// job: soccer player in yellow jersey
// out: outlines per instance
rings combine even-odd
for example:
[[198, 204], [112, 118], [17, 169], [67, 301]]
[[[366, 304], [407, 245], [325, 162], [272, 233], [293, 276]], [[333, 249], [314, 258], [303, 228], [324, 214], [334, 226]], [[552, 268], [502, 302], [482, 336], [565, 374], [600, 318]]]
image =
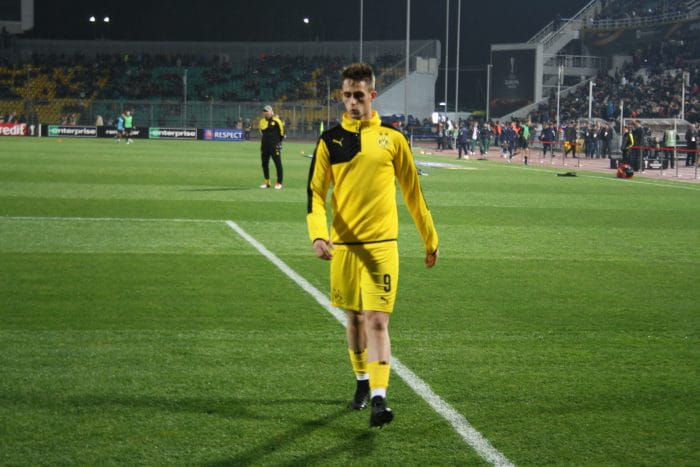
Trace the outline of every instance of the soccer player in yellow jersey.
[[[391, 126], [382, 124], [378, 114], [372, 110], [372, 103], [377, 95], [373, 70], [365, 63], [355, 63], [343, 70], [342, 96], [346, 111], [341, 124], [324, 132], [318, 141], [311, 164], [308, 185], [308, 204], [307, 225], [314, 252], [319, 259], [330, 260], [331, 302], [347, 312], [347, 341], [349, 357], [356, 377], [356, 391], [349, 407], [356, 410], [365, 408], [371, 398], [370, 427], [381, 427], [393, 420], [394, 414], [385, 402], [390, 372], [391, 348], [388, 327], [398, 285], [398, 219], [396, 197], [397, 179], [405, 201], [424, 243], [426, 267], [432, 268], [438, 260], [438, 236], [422, 193], [416, 168], [408, 142], [403, 134]], [[331, 185], [332, 226], [329, 234], [326, 216], [326, 195]]]
[[275, 165], [277, 177], [274, 189], [281, 189], [283, 181], [283, 169], [281, 159], [281, 143], [285, 136], [284, 125], [280, 118], [275, 115], [271, 106], [267, 105], [262, 109], [263, 116], [259, 123], [259, 127], [261, 135], [261, 157], [264, 179], [263, 184], [259, 187], [265, 189], [270, 187], [269, 161], [271, 157]]

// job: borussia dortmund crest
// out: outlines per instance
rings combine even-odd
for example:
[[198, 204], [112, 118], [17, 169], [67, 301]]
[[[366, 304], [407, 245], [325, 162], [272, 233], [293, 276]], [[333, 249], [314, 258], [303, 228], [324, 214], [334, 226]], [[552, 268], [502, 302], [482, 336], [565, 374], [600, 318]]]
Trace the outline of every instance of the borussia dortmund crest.
[[390, 141], [389, 137], [387, 133], [380, 133], [378, 138], [377, 143], [378, 146], [383, 149], [387, 149], [389, 145]]

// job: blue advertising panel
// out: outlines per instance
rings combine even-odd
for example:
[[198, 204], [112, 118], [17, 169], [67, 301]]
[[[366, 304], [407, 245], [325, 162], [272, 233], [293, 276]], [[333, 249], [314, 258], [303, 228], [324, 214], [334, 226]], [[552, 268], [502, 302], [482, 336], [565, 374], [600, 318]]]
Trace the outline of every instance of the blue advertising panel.
[[244, 129], [217, 128], [211, 129], [202, 129], [202, 140], [219, 141], [244, 141]]

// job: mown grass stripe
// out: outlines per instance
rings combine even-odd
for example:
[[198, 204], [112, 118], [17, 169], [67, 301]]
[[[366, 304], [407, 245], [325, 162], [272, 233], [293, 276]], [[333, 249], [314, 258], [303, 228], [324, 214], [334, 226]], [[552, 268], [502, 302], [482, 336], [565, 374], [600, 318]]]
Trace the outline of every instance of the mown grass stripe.
[[[392, 367], [400, 378], [437, 413], [447, 421], [467, 444], [475, 450], [482, 458], [495, 465], [502, 466], [509, 466], [513, 465], [505, 456], [492, 446], [490, 442], [479, 432], [473, 428], [466, 418], [455, 410], [452, 406], [435, 393], [429, 385], [404, 365], [394, 356], [392, 360]], [[347, 325], [345, 313], [331, 304], [329, 299], [316, 288], [282, 261], [262, 244], [231, 220], [225, 221], [229, 227], [250, 244], [300, 287], [312, 296], [316, 301], [336, 318], [343, 326]]]

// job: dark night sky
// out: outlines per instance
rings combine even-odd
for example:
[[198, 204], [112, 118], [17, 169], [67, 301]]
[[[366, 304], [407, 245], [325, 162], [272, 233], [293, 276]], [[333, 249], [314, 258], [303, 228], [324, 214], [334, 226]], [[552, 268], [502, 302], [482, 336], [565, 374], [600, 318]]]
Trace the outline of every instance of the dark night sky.
[[[164, 1], [142, 0], [138, 1], [56, 0], [35, 0], [35, 29], [24, 36], [60, 39], [90, 39], [101, 37], [119, 40], [252, 41], [359, 40], [360, 0], [331, 1], [325, 0], [284, 0], [246, 1], [234, 0]], [[483, 65], [489, 62], [490, 43], [525, 42], [558, 14], [565, 18], [571, 16], [590, 0], [534, 0], [530, 2], [521, 0], [462, 0], [460, 60], [461, 67]], [[404, 40], [406, 33], [406, 0], [364, 0], [364, 40]], [[445, 45], [445, 0], [411, 0], [411, 38], [416, 39], [439, 39]], [[457, 0], [450, 0], [450, 67], [454, 67], [456, 50]], [[112, 22], [107, 26], [98, 21], [107, 14]], [[98, 23], [89, 24], [89, 15], [97, 15]], [[305, 25], [302, 20], [304, 16], [310, 17], [310, 25]]]
[[[139, 1], [53, 0], [35, 0], [35, 27], [30, 37], [78, 39], [90, 39], [98, 35], [120, 40], [260, 41], [309, 40], [359, 40], [359, 1], [293, 0], [240, 1], [236, 0], [163, 1], [143, 0]], [[521, 0], [481, 1], [463, 0], [461, 34], [464, 64], [486, 63], [490, 43], [524, 42], [559, 13], [565, 18], [577, 11], [590, 0], [536, 0], [529, 2]], [[364, 40], [405, 39], [406, 0], [364, 0]], [[411, 36], [416, 39], [445, 39], [445, 0], [411, 0], [412, 17]], [[454, 47], [458, 0], [451, 0], [451, 42]], [[93, 14], [99, 18], [108, 15], [113, 19], [109, 26], [89, 24], [88, 17]], [[309, 26], [301, 22], [304, 15], [310, 18]]]

